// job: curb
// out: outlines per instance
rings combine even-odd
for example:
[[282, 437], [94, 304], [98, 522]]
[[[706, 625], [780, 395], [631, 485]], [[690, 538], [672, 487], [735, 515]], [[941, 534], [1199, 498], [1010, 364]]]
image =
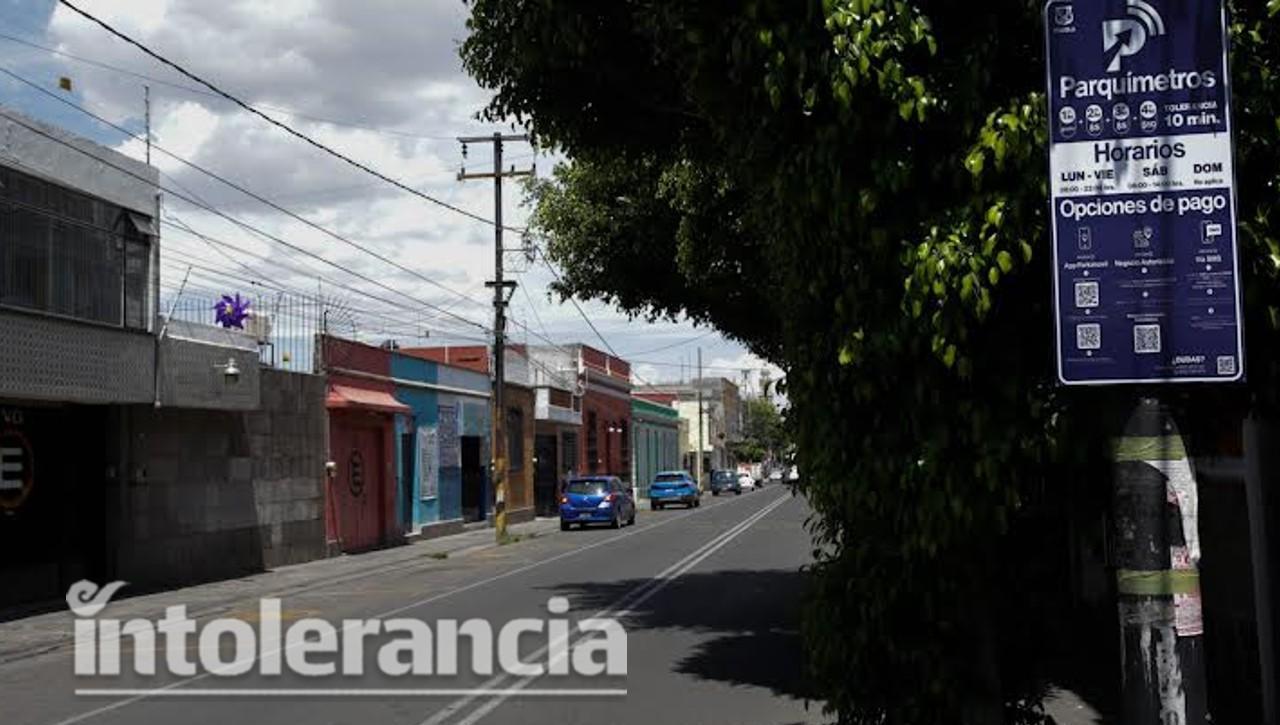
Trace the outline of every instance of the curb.
[[[438, 548], [434, 551], [423, 551], [420, 556], [406, 556], [393, 561], [341, 573], [281, 588], [266, 587], [258, 592], [236, 595], [209, 603], [201, 608], [189, 610], [188, 617], [200, 619], [231, 610], [235, 603], [246, 598], [271, 596], [282, 597], [299, 594], [326, 586], [344, 583], [382, 574], [419, 563], [432, 554], [445, 553], [447, 558], [462, 557], [501, 546], [495, 540], [490, 539], [482, 543]], [[55, 642], [48, 641], [7, 650], [0, 650], [0, 667], [45, 655], [74, 648], [73, 634], [68, 627]], [[139, 596], [173, 593], [183, 589], [235, 581], [230, 579], [214, 582], [205, 582], [184, 587], [147, 593]], [[287, 568], [359, 557], [363, 554], [339, 555], [335, 557], [324, 558], [293, 565]], [[446, 542], [451, 536], [441, 536], [407, 543], [403, 548], [412, 548], [422, 544]], [[538, 538], [551, 532], [560, 533], [557, 526], [549, 526], [535, 528]], [[250, 576], [260, 576], [280, 570], [276, 569], [256, 573]], [[157, 604], [158, 610], [162, 610], [168, 604]], [[45, 612], [36, 616], [51, 615], [57, 612]], [[392, 547], [381, 551], [395, 550], [403, 547]], [[22, 622], [21, 618], [9, 622]], [[517, 541], [502, 546], [521, 543]], [[455, 535], [471, 533], [463, 531]]]

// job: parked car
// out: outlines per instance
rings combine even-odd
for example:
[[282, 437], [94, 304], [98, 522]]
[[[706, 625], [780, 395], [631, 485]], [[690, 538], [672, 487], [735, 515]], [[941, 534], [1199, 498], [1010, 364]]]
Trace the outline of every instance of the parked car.
[[781, 483], [784, 479], [784, 473], [782, 469], [778, 468], [770, 472], [768, 479], [770, 483]]
[[740, 490], [747, 491], [755, 490], [757, 486], [753, 477], [748, 473], [739, 473], [738, 476]]
[[658, 472], [649, 488], [650, 510], [659, 510], [670, 504], [682, 504], [692, 508], [700, 506], [700, 492], [697, 484], [689, 473], [681, 471]]
[[714, 496], [731, 492], [739, 496], [742, 492], [740, 481], [737, 473], [730, 470], [715, 470], [711, 472], [710, 490]]
[[596, 476], [569, 479], [560, 498], [560, 529], [566, 532], [574, 523], [585, 527], [589, 524], [604, 523], [616, 529], [625, 524], [630, 525], [635, 523], [636, 508], [630, 487], [623, 484], [619, 478], [612, 476]]

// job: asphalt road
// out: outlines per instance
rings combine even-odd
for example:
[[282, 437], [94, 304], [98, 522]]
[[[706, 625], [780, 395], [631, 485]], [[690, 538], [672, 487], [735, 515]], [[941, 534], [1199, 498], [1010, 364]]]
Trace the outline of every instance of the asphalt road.
[[[802, 525], [808, 507], [780, 485], [740, 496], [706, 497], [701, 509], [640, 512], [635, 527], [560, 532], [440, 561], [426, 557], [355, 579], [348, 577], [285, 598], [280, 619], [285, 628], [304, 618], [320, 618], [341, 627], [343, 619], [416, 618], [436, 631], [440, 620], [484, 619], [496, 631], [515, 618], [566, 619], [573, 623], [592, 616], [615, 616], [627, 631], [627, 673], [619, 676], [473, 674], [469, 647], [460, 646], [460, 673], [390, 677], [378, 671], [377, 650], [388, 638], [373, 635], [364, 641], [363, 675], [312, 677], [262, 674], [259, 660], [248, 674], [181, 677], [170, 675], [74, 676], [70, 649], [0, 665], [0, 722], [44, 725], [170, 723], [190, 725], [334, 723], [398, 725], [633, 723], [784, 724], [822, 721], [818, 704], [807, 703], [797, 616], [803, 584], [799, 568], [808, 561], [810, 546]], [[544, 634], [521, 638], [521, 657], [530, 662], [550, 663], [565, 642]], [[232, 615], [257, 626], [257, 600], [245, 600]], [[569, 613], [548, 615], [548, 599], [559, 595], [569, 599]], [[75, 694], [85, 688], [135, 691], [125, 694]], [[231, 638], [222, 639], [225, 660], [235, 660]], [[128, 640], [120, 646], [126, 662], [134, 653]], [[567, 642], [581, 644], [575, 629]], [[155, 645], [163, 663], [164, 643]]]

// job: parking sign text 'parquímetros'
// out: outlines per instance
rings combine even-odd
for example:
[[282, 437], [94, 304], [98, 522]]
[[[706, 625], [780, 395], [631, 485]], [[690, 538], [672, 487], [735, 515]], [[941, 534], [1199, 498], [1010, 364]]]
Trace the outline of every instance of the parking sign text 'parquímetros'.
[[1222, 0], [1049, 0], [1045, 10], [1050, 134], [1050, 188], [1054, 250], [1055, 305], [1059, 380], [1066, 384], [1111, 384], [1155, 382], [1231, 382], [1244, 378], [1240, 280], [1236, 239], [1236, 217], [1225, 13]]

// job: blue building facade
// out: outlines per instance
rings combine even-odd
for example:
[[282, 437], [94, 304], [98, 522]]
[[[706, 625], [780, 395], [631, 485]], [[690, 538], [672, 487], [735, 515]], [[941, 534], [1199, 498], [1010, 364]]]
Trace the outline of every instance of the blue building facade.
[[465, 522], [484, 520], [492, 505], [492, 493], [488, 471], [490, 427], [490, 383], [486, 375], [398, 352], [392, 353], [391, 374], [396, 386], [396, 398], [413, 412], [397, 416], [396, 425], [397, 476], [399, 481], [398, 514], [408, 532], [424, 536], [442, 535], [460, 529]]

